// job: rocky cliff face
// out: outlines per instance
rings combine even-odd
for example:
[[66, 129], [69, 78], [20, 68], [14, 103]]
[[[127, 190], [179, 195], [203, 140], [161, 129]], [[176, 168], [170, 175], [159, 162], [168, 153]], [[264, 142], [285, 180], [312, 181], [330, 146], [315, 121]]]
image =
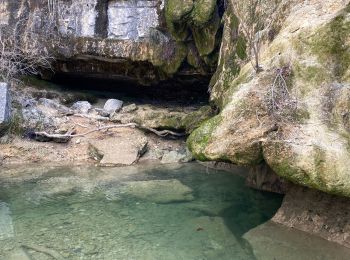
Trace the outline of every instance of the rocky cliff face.
[[[184, 33], [181, 39], [175, 37], [174, 24], [168, 22], [170, 26], [166, 26], [165, 20], [175, 19], [173, 12], [178, 12], [176, 19], [187, 20], [188, 13], [181, 11], [182, 1], [170, 1], [166, 9], [164, 1], [158, 0], [130, 0], [124, 1], [110, 0], [67, 1], [59, 0], [52, 1], [42, 0], [27, 0], [15, 1], [5, 0], [0, 2], [0, 25], [18, 30], [19, 33], [30, 30], [36, 31], [47, 44], [55, 53], [56, 61], [54, 68], [56, 72], [80, 76], [98, 77], [132, 81], [146, 85], [154, 84], [173, 77], [184, 81], [188, 78], [207, 79], [212, 73], [215, 68], [218, 43], [220, 42], [220, 22], [217, 1], [212, 1], [210, 10], [201, 10], [207, 3], [196, 3], [198, 19], [203, 19], [194, 26], [181, 25]], [[215, 28], [208, 31], [206, 26], [215, 20]], [[174, 10], [168, 7], [175, 4]], [[50, 40], [54, 34], [54, 40]]]
[[350, 130], [349, 126], [350, 104], [349, 35], [350, 31], [349, 0], [321, 1], [282, 1], [275, 13], [276, 18], [271, 37], [266, 39], [261, 50], [261, 63], [264, 71], [258, 73], [254, 72], [251, 65], [239, 66], [244, 53], [240, 52], [239, 39], [233, 34], [238, 28], [232, 13], [228, 12], [224, 17], [225, 25], [218, 70], [212, 81], [211, 99], [220, 107], [221, 111], [217, 116], [207, 121], [198, 129], [193, 132], [188, 141], [188, 145], [198, 159], [226, 161], [241, 165], [256, 165], [264, 161], [279, 175], [297, 184], [339, 195], [350, 196]]

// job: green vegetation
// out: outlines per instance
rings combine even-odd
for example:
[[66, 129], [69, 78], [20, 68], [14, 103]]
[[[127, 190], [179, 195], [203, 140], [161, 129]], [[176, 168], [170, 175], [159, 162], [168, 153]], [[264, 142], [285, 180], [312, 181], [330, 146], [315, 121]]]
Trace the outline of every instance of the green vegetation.
[[332, 68], [334, 76], [338, 79], [343, 78], [348, 72], [350, 64], [350, 47], [348, 38], [350, 33], [350, 20], [348, 19], [348, 15], [350, 11], [350, 4], [341, 13], [330, 22], [316, 32], [311, 38], [309, 43], [311, 47], [312, 52], [320, 58], [321, 62]]
[[12, 114], [10, 121], [1, 128], [0, 129], [0, 136], [2, 136], [6, 134], [17, 136], [21, 136], [23, 135], [25, 130], [23, 126], [23, 120], [22, 116], [19, 112], [15, 112], [17, 113]]
[[218, 115], [204, 122], [195, 130], [192, 133], [189, 137], [187, 141], [187, 144], [194, 157], [199, 160], [203, 161], [207, 160], [207, 158], [205, 154], [205, 149], [211, 138], [212, 133], [213, 133], [216, 128], [220, 123], [222, 119], [220, 115]]

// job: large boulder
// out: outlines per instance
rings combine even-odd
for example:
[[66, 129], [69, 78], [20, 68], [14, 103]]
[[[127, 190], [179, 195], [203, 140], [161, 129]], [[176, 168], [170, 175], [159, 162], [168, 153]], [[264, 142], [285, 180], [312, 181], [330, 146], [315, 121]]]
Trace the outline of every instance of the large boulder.
[[1, 83], [0, 84], [0, 132], [2, 128], [4, 128], [10, 119], [11, 104], [10, 99], [8, 84], [3, 82]]
[[[56, 75], [62, 74], [83, 77], [95, 77], [126, 80], [133, 84], [137, 82], [144, 85], [149, 85], [173, 78], [174, 74], [178, 75], [182, 83], [187, 80], [188, 84], [193, 84], [193, 76], [205, 82], [215, 66], [217, 58], [217, 46], [220, 40], [220, 18], [218, 14], [217, 1], [212, 0], [200, 1], [194, 6], [193, 17], [193, 31], [193, 39], [192, 36], [177, 42], [175, 32], [182, 30], [190, 32], [187, 27], [174, 30], [174, 23], [178, 22], [182, 24], [187, 19], [182, 15], [178, 16], [184, 21], [175, 21], [176, 17], [171, 12], [181, 12], [185, 5], [191, 9], [192, 1], [173, 1], [151, 0], [127, 0], [123, 1], [115, 0], [108, 1], [102, 0], [90, 0], [58, 1], [55, 10], [48, 10], [47, 1], [29, 0], [23, 5], [21, 1], [3, 0], [1, 5], [2, 15], [0, 19], [0, 25], [16, 30], [17, 18], [27, 22], [23, 27], [40, 35], [45, 41], [45, 47], [54, 49], [55, 57], [54, 68]], [[47, 78], [51, 77], [52, 71], [41, 72]], [[54, 22], [47, 17], [58, 17]], [[170, 14], [171, 18], [167, 24], [165, 20]], [[59, 12], [55, 15], [47, 16], [51, 12]]]
[[350, 43], [346, 36], [350, 33], [349, 8], [342, 0], [329, 1], [296, 2], [295, 6], [288, 1], [275, 11], [277, 33], [267, 39], [260, 53], [260, 61], [263, 71], [256, 73], [250, 63], [240, 68], [239, 39], [232, 39], [232, 31], [237, 29], [237, 23], [232, 23], [232, 19], [226, 18], [222, 48], [222, 60], [212, 81], [211, 98], [221, 109], [220, 114], [204, 123], [192, 133], [188, 140], [189, 148], [197, 159], [227, 161], [241, 165], [257, 166], [264, 161], [280, 176], [295, 183], [326, 192], [350, 197], [350, 130], [349, 126], [350, 102], [350, 64], [349, 53]]

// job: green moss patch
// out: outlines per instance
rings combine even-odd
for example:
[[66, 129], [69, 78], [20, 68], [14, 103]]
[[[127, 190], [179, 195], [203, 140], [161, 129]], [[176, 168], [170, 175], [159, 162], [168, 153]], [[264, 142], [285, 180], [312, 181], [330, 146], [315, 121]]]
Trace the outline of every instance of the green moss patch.
[[331, 63], [333, 72], [336, 77], [340, 79], [344, 76], [349, 69], [350, 61], [350, 47], [349, 43], [350, 25], [350, 21], [347, 17], [350, 11], [349, 4], [341, 13], [330, 22], [316, 32], [311, 38], [310, 43], [312, 52], [318, 56], [323, 63], [327, 64]]
[[211, 135], [221, 122], [222, 118], [220, 115], [218, 115], [202, 123], [199, 128], [198, 128], [192, 132], [187, 141], [187, 144], [194, 157], [198, 160], [205, 161], [207, 160], [207, 158], [204, 151], [211, 138]]

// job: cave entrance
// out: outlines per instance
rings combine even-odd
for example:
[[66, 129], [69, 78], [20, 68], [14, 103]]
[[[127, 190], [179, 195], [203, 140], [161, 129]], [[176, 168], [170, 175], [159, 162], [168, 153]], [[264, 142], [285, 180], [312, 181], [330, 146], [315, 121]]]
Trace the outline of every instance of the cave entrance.
[[144, 104], [149, 104], [168, 107], [175, 106], [191, 106], [200, 107], [208, 104], [209, 98], [208, 88], [210, 79], [210, 76], [188, 76], [184, 75], [175, 77], [169, 80], [163, 81], [157, 84], [146, 86], [140, 84], [134, 81], [130, 81], [121, 79], [110, 79], [91, 77], [84, 77], [57, 73], [51, 80], [51, 82], [58, 86], [63, 91], [83, 92], [94, 96], [98, 99], [105, 99], [114, 98], [119, 99], [127, 103]]

